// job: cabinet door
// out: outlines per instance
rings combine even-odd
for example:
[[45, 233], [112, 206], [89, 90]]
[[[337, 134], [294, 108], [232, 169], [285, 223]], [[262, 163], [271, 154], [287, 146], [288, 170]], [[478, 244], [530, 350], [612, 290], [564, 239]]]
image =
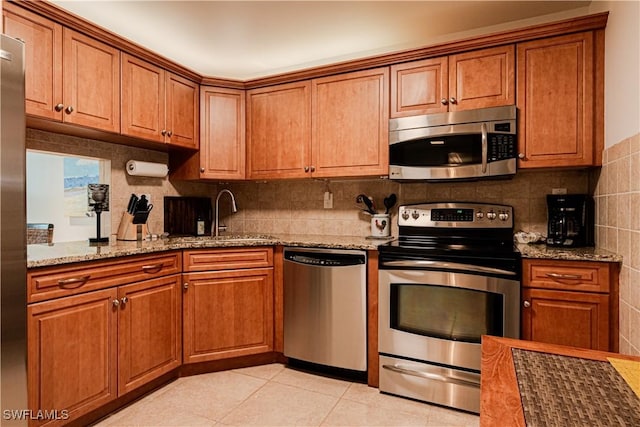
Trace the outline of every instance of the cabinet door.
[[118, 133], [120, 132], [120, 52], [116, 49], [64, 27], [63, 69], [65, 114], [63, 120], [66, 122]]
[[514, 44], [495, 48], [485, 49], [449, 56], [449, 111], [458, 111], [471, 109], [510, 105], [515, 104], [515, 65]]
[[609, 296], [605, 294], [575, 292], [551, 291], [532, 288], [523, 288], [523, 294], [522, 327], [523, 339], [536, 341], [598, 350], [609, 351]]
[[127, 54], [122, 53], [122, 126], [121, 133], [128, 136], [137, 137], [160, 142], [164, 141], [163, 130], [165, 133], [165, 71], [161, 68]]
[[448, 108], [448, 62], [447, 57], [442, 57], [406, 63], [391, 66], [391, 118], [447, 112]]
[[270, 267], [261, 269], [233, 270], [217, 272], [192, 273], [183, 276], [188, 288], [183, 293], [184, 343], [184, 363], [201, 362], [273, 351], [274, 322], [273, 297], [273, 271]]
[[518, 44], [517, 51], [517, 74], [518, 85], [517, 106], [519, 110], [519, 152], [524, 156], [519, 162], [519, 168], [526, 168], [564, 166], [588, 166], [593, 164], [594, 140], [593, 136], [594, 116], [594, 59], [593, 34], [588, 32], [539, 40]]
[[247, 173], [249, 179], [270, 178], [297, 178], [309, 176], [311, 137], [311, 85], [309, 81], [300, 82], [247, 91]]
[[62, 121], [62, 110], [59, 106], [56, 112], [56, 105], [61, 104], [63, 99], [62, 88], [62, 26], [40, 16], [21, 9], [10, 3], [4, 1], [3, 5], [4, 25], [4, 32], [11, 37], [18, 38], [25, 42], [25, 71], [26, 113], [33, 115]]
[[119, 306], [118, 343], [119, 347], [118, 368], [118, 391], [120, 396], [181, 365], [181, 301], [180, 274], [124, 286], [118, 289]]
[[166, 130], [169, 144], [172, 145], [195, 149], [199, 148], [199, 113], [198, 109], [199, 101], [199, 88], [197, 84], [181, 77], [167, 72], [166, 75]]
[[351, 73], [313, 80], [312, 87], [312, 161], [311, 166], [312, 176], [317, 177], [373, 176], [388, 175], [389, 68], [377, 69]]
[[245, 179], [245, 91], [210, 87], [201, 87], [200, 99], [201, 105], [200, 178], [217, 179]]
[[45, 409], [69, 410], [70, 419], [74, 419], [115, 399], [117, 395], [117, 309], [112, 303], [118, 296], [115, 290], [109, 289], [28, 305], [28, 376], [29, 406], [32, 410]]

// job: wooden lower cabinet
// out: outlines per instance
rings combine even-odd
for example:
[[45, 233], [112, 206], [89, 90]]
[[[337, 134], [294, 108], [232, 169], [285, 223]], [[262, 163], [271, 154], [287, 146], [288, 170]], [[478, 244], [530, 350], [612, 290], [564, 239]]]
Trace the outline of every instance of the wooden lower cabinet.
[[145, 281], [28, 305], [28, 375], [29, 407], [34, 410], [49, 410], [68, 411], [68, 419], [31, 421], [32, 425], [58, 426], [64, 424], [106, 404], [118, 397], [181, 365], [180, 274]]
[[269, 352], [274, 349], [274, 288], [272, 267], [238, 270], [226, 270], [184, 274], [183, 305], [184, 363], [194, 363]]
[[606, 351], [618, 351], [618, 264], [614, 263], [574, 261], [524, 259], [523, 263], [522, 318], [522, 339], [562, 345]]

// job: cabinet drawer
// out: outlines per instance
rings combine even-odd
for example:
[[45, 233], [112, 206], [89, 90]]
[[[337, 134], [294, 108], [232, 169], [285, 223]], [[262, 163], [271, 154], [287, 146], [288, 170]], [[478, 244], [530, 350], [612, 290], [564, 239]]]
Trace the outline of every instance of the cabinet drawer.
[[591, 292], [609, 293], [610, 288], [610, 265], [607, 263], [574, 261], [536, 260], [525, 259], [523, 262], [523, 287], [547, 289], [568, 290]]
[[245, 248], [208, 249], [202, 250], [184, 250], [183, 255], [184, 272], [190, 272], [219, 270], [270, 267], [273, 266], [273, 247]]
[[182, 260], [179, 251], [112, 259], [87, 263], [34, 269], [27, 272], [28, 299], [29, 303], [76, 294], [168, 275], [182, 272]]

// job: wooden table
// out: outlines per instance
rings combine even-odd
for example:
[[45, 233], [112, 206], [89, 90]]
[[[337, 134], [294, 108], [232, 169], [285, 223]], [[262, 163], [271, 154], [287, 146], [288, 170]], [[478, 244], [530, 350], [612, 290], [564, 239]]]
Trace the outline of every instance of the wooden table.
[[600, 361], [607, 361], [608, 357], [627, 360], [640, 361], [640, 357], [629, 356], [620, 354], [520, 340], [488, 336], [483, 336], [482, 341], [480, 425], [487, 427], [500, 426], [526, 426], [525, 418], [520, 395], [512, 353], [513, 348]]

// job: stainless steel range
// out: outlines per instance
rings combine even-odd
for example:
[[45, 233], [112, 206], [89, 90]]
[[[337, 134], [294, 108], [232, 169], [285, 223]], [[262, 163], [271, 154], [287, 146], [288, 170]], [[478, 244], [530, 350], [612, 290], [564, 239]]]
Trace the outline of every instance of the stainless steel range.
[[513, 246], [513, 210], [511, 206], [456, 202], [452, 203], [429, 203], [400, 206], [398, 215], [399, 239], [379, 247], [379, 319], [380, 391], [478, 413], [480, 406], [480, 390], [481, 336], [485, 334], [519, 339], [520, 321], [520, 256]]

